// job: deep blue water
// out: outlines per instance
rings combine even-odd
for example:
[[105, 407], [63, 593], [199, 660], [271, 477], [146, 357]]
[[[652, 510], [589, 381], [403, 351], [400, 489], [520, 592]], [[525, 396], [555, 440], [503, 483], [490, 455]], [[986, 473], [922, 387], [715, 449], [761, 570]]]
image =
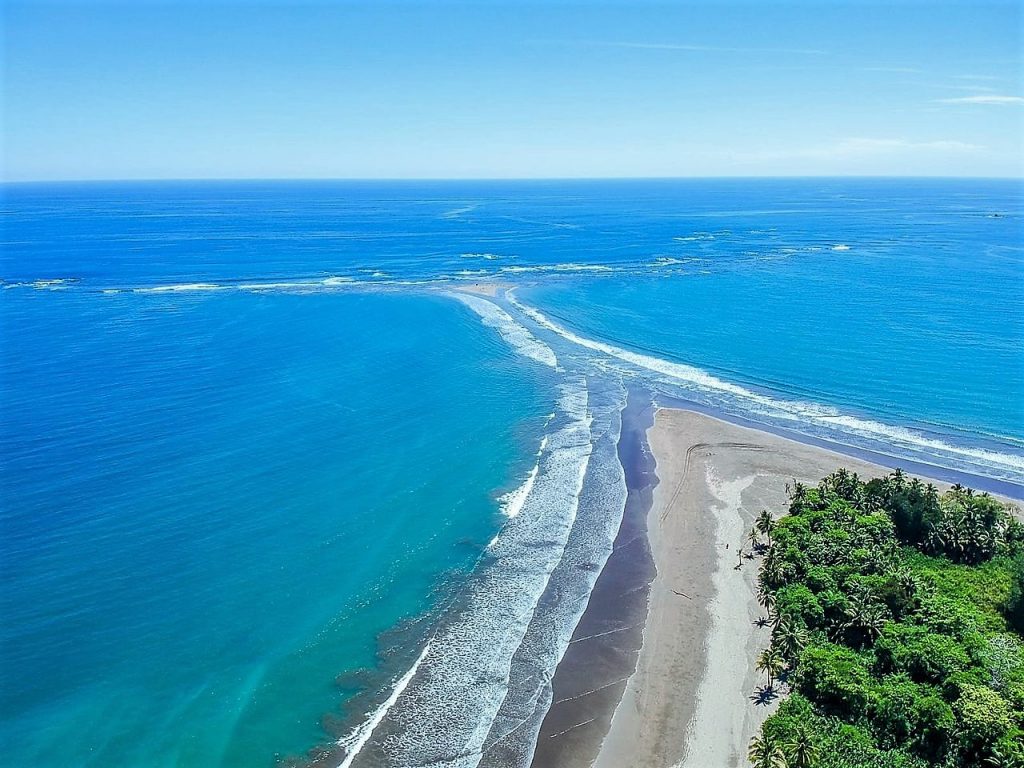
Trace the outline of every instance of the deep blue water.
[[[1010, 483], [1024, 482], [1024, 258], [1020, 183], [999, 181], [739, 180], [711, 181], [468, 183], [217, 183], [14, 185], [3, 186], [0, 575], [0, 744], [9, 765], [265, 766], [341, 736], [365, 758], [378, 754], [389, 727], [391, 755], [449, 754], [515, 693], [500, 683], [512, 651], [536, 641], [528, 624], [552, 567], [571, 556], [603, 562], [624, 490], [613, 450], [626, 385], [633, 383], [771, 426]], [[456, 302], [450, 288], [494, 279], [518, 286], [509, 294]], [[575, 615], [567, 610], [534, 654], [553, 663]], [[407, 691], [388, 705], [393, 683], [420, 659]], [[367, 711], [382, 713], [379, 729], [366, 728]], [[586, 595], [587, 580], [557, 585]]]

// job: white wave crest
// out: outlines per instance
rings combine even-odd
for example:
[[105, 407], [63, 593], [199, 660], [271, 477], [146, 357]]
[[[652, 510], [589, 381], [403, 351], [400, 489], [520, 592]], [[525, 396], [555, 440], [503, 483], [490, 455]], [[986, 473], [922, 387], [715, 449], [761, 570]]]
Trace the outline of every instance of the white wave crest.
[[388, 766], [431, 765], [449, 768], [474, 768], [479, 762], [495, 717], [508, 692], [512, 661], [536, 612], [538, 602], [563, 555], [574, 523], [592, 449], [586, 381], [576, 377], [561, 385], [558, 412], [562, 423], [553, 430], [541, 456], [539, 472], [517, 515], [508, 518], [489, 551], [489, 560], [470, 582], [456, 612], [436, 631], [421, 667], [388, 716], [388, 736], [381, 744]]
[[193, 292], [224, 290], [227, 286], [211, 283], [186, 283], [184, 284], [165, 285], [139, 288], [133, 290], [137, 293], [160, 293]]
[[440, 214], [440, 218], [447, 219], [453, 219], [461, 217], [464, 214], [472, 212], [479, 207], [479, 203], [472, 203], [461, 207], [450, 210]]
[[79, 282], [79, 278], [54, 278], [50, 279], [41, 279], [30, 281], [9, 283], [3, 282], [3, 289], [22, 288], [29, 288], [37, 290], [47, 290], [52, 291], [65, 289]]
[[699, 259], [689, 258], [680, 258], [663, 256], [655, 259], [650, 266], [657, 267], [683, 264], [696, 262]]
[[428, 643], [410, 668], [396, 683], [388, 699], [383, 703], [351, 734], [338, 740], [337, 744], [346, 749], [346, 756], [337, 768], [348, 768], [372, 735], [374, 730], [384, 718], [415, 675], [421, 663], [427, 655], [430, 649], [430, 644]]
[[597, 264], [583, 264], [572, 262], [567, 263], [555, 264], [548, 265], [514, 266], [501, 267], [500, 271], [513, 274], [520, 273], [572, 272], [602, 272], [602, 273], [619, 271], [614, 267]]
[[494, 328], [511, 347], [524, 356], [551, 367], [557, 367], [557, 359], [552, 349], [539, 340], [524, 327], [515, 320], [504, 310], [492, 302], [472, 294], [451, 292], [448, 295], [464, 304], [481, 317], [485, 325]]
[[723, 380], [699, 368], [638, 353], [578, 335], [551, 320], [536, 309], [520, 302], [512, 294], [506, 294], [510, 303], [541, 326], [578, 345], [642, 368], [687, 386], [727, 394], [759, 413], [797, 425], [808, 422], [866, 439], [933, 456], [937, 454], [974, 462], [1020, 479], [1024, 475], [1024, 456], [968, 446], [956, 445], [914, 430], [840, 412], [834, 408], [810, 402], [778, 399]]
[[359, 281], [347, 276], [330, 276], [319, 280], [294, 280], [258, 282], [220, 283], [199, 282], [140, 287], [130, 289], [135, 293], [164, 293], [197, 292], [232, 290], [257, 292], [264, 291], [296, 291], [329, 290], [359, 285]]
[[513, 518], [518, 515], [525, 501], [533, 487], [540, 467], [538, 462], [532, 469], [524, 483], [516, 489], [502, 496], [499, 500], [502, 513], [509, 518]]
[[546, 434], [542, 439], [538, 453], [538, 461], [522, 484], [514, 490], [501, 496], [499, 502], [502, 513], [509, 518], [517, 517], [534, 485], [540, 468], [539, 458], [543, 453], [548, 441]]

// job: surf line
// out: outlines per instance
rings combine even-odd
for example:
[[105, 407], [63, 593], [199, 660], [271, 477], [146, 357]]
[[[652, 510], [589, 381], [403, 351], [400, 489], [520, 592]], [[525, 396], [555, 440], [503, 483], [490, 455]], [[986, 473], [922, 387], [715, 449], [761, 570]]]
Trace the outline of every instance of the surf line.
[[[842, 413], [838, 409], [816, 403], [771, 397], [723, 380], [704, 370], [690, 365], [654, 357], [581, 336], [556, 323], [537, 309], [518, 300], [513, 289], [506, 293], [507, 302], [540, 326], [577, 345], [620, 360], [687, 386], [724, 393], [735, 397], [742, 403], [751, 404], [766, 409], [763, 415], [796, 424], [807, 423], [865, 440], [897, 446], [925, 457], [917, 460], [935, 464], [935, 459], [972, 462], [975, 467], [967, 471], [981, 476], [1019, 484], [1024, 467], [1024, 456], [957, 444], [922, 434], [910, 428]], [[957, 469], [948, 463], [936, 466]]]
[[352, 734], [337, 741], [338, 745], [346, 749], [347, 753], [345, 759], [339, 764], [338, 768], [350, 768], [354, 760], [368, 741], [376, 728], [391, 709], [416, 673], [420, 665], [430, 650], [431, 645], [429, 641], [419, 656], [411, 667], [396, 683], [389, 698]]

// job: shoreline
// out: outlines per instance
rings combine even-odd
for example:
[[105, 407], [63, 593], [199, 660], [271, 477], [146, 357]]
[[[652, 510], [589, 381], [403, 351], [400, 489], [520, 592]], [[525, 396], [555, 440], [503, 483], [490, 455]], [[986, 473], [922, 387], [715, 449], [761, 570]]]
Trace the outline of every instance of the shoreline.
[[[778, 516], [787, 506], [786, 483], [816, 484], [824, 476], [843, 466], [865, 478], [888, 475], [893, 468], [764, 430], [743, 426], [696, 410], [659, 407], [648, 435], [658, 478], [647, 520], [648, 537], [657, 572], [651, 584], [642, 645], [635, 673], [629, 678], [593, 765], [597, 768], [670, 768], [721, 768], [745, 765], [746, 745], [782, 697], [764, 694], [762, 676], [755, 669], [756, 657], [769, 641], [770, 628], [756, 626], [764, 613], [756, 599], [757, 558], [739, 560], [738, 549], [748, 547], [745, 537], [759, 511], [765, 507]], [[944, 489], [949, 484], [940, 480], [934, 483]]]
[[886, 468], [890, 471], [900, 468], [907, 474], [947, 485], [960, 484], [1018, 503], [1024, 501], [1024, 486], [1013, 482], [909, 459], [802, 433], [782, 427], [763, 423], [682, 398], [660, 394], [656, 398], [659, 408], [693, 412], [727, 424], [764, 433], [800, 444], [821, 449], [858, 461]]
[[648, 391], [631, 390], [623, 412], [617, 456], [624, 472], [627, 494], [622, 517], [611, 552], [589, 596], [586, 608], [575, 628], [569, 644], [552, 677], [552, 703], [543, 720], [531, 761], [531, 768], [587, 768], [596, 759], [628, 680], [635, 671], [643, 640], [643, 628], [647, 613], [649, 588], [655, 574], [647, 532], [647, 519], [658, 479], [654, 472], [654, 460], [645, 436], [653, 424], [655, 407]]
[[[564, 655], [551, 672], [552, 703], [543, 718], [527, 764], [532, 768], [706, 768], [744, 766], [747, 744], [782, 698], [764, 695], [754, 661], [770, 640], [770, 628], [756, 626], [764, 614], [755, 598], [758, 559], [748, 559], [736, 570], [738, 547], [748, 548], [745, 536], [762, 507], [778, 514], [788, 506], [786, 484], [794, 479], [810, 485], [842, 466], [866, 478], [888, 474], [899, 464], [909, 471], [912, 464], [887, 457], [893, 466], [851, 455], [868, 452], [752, 422], [634, 387], [628, 394], [616, 451], [626, 482], [625, 510], [609, 556], [592, 589]], [[337, 743], [312, 750], [303, 763], [313, 766], [346, 764], [344, 749]], [[984, 478], [957, 472], [966, 485], [984, 488]], [[910, 470], [907, 475], [927, 477], [928, 473]], [[936, 479], [940, 489], [950, 484]]]

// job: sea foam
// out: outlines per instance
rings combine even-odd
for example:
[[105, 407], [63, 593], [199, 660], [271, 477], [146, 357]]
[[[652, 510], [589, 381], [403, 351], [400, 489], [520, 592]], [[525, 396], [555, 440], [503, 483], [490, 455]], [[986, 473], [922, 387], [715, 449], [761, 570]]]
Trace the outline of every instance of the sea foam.
[[[572, 376], [560, 386], [558, 414], [541, 458], [538, 473], [516, 516], [508, 518], [466, 590], [433, 636], [418, 668], [362, 745], [372, 738], [387, 757], [387, 766], [428, 765], [450, 768], [473, 768], [478, 764], [497, 712], [508, 692], [511, 663], [533, 617], [539, 600], [564, 552], [577, 513], [580, 494], [592, 450], [587, 386], [583, 377]], [[360, 738], [353, 733], [346, 743], [356, 743]]]
[[454, 293], [447, 294], [463, 303], [480, 316], [485, 325], [494, 328], [513, 349], [524, 356], [551, 367], [557, 367], [557, 359], [551, 348], [538, 339], [504, 310], [492, 302], [472, 294]]
[[[539, 459], [528, 475], [525, 481], [516, 489], [500, 497], [499, 501], [502, 513], [507, 517], [512, 518], [517, 516], [533, 487], [540, 468], [540, 463]], [[548, 440], [546, 434], [542, 439], [538, 453], [538, 457], [542, 455], [546, 447]]]
[[376, 728], [384, 718], [406, 688], [430, 650], [429, 642], [410, 668], [395, 684], [387, 700], [371, 713], [363, 723], [351, 734], [338, 740], [337, 744], [346, 750], [346, 755], [337, 768], [349, 768], [353, 762], [372, 735]]
[[925, 461], [944, 458], [971, 463], [993, 477], [1018, 482], [1024, 479], [1024, 456], [951, 443], [906, 427], [887, 424], [877, 420], [842, 413], [837, 409], [817, 403], [776, 398], [721, 379], [699, 368], [631, 351], [614, 345], [580, 336], [555, 322], [535, 308], [520, 302], [511, 292], [505, 295], [509, 303], [540, 326], [577, 345], [619, 360], [659, 376], [671, 383], [697, 390], [725, 395], [751, 413], [784, 422], [798, 432], [802, 426], [811, 424], [833, 433], [837, 432], [881, 444], [872, 448], [886, 453], [894, 446], [922, 455]]
[[611, 552], [621, 521], [627, 493], [624, 471], [618, 456], [618, 443], [621, 426], [621, 411], [625, 404], [626, 390], [617, 380], [591, 389], [588, 403], [592, 449], [579, 497], [575, 519], [562, 555], [552, 573], [510, 667], [508, 691], [489, 731], [481, 764], [485, 768], [525, 768], [531, 764], [538, 734], [553, 700], [552, 679], [567, 649], [589, 601], [592, 590]]

